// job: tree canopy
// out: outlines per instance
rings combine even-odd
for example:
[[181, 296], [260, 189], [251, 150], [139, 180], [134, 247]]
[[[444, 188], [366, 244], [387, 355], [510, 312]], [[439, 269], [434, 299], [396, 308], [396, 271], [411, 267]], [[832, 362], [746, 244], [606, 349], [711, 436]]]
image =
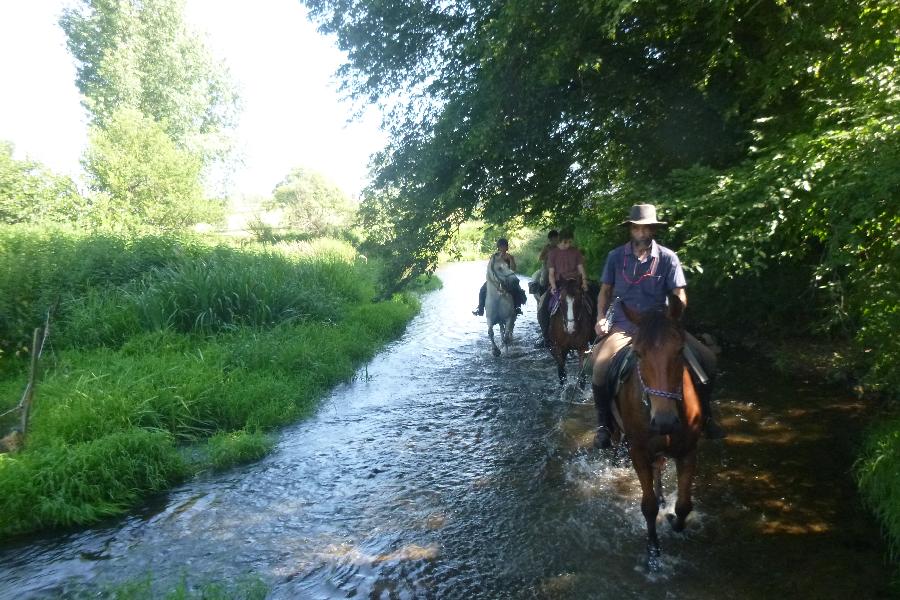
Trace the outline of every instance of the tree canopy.
[[184, 0], [81, 0], [64, 11], [59, 23], [66, 34], [68, 46], [77, 63], [77, 85], [91, 118], [90, 146], [83, 161], [94, 197], [91, 203], [91, 223], [130, 229], [147, 227], [169, 229], [187, 226], [208, 218], [213, 204], [203, 201], [202, 180], [229, 156], [230, 147], [229, 132], [237, 115], [237, 99], [225, 65], [213, 59], [200, 37], [187, 27], [183, 18]]
[[234, 124], [237, 113], [237, 98], [226, 67], [211, 56], [200, 37], [186, 26], [183, 19], [184, 0], [81, 0], [64, 11], [60, 24], [67, 36], [68, 47], [77, 63], [76, 83], [94, 125], [105, 127], [120, 107], [136, 109], [159, 123], [176, 144], [208, 158], [221, 156], [228, 149], [222, 134]]
[[121, 108], [114, 111], [105, 127], [94, 126], [91, 131], [91, 140], [84, 162], [92, 188], [103, 191], [94, 198], [92, 217], [96, 224], [106, 225], [116, 229], [131, 229], [145, 227], [163, 230], [176, 230], [204, 220], [209, 214], [209, 204], [204, 198], [199, 179], [201, 163], [198, 155], [177, 147], [157, 122], [133, 108]]
[[893, 59], [898, 13], [887, 0], [800, 2], [781, 0], [727, 0], [722, 2], [601, 0], [556, 3], [543, 0], [375, 3], [352, 0], [305, 0], [322, 31], [333, 34], [349, 58], [342, 71], [349, 92], [362, 101], [390, 102], [399, 95], [408, 98], [408, 104], [393, 104], [389, 119], [393, 141], [377, 159], [369, 212], [373, 223], [392, 216], [395, 237], [442, 244], [456, 224], [476, 214], [497, 222], [517, 213], [538, 221], [548, 213], [572, 218], [623, 186], [639, 181], [659, 181], [675, 169], [701, 165], [719, 169], [734, 166], [764, 147], [809, 128], [817, 113], [835, 98], [854, 93], [852, 81], [868, 65]]
[[28, 160], [18, 160], [13, 157], [13, 144], [0, 141], [0, 224], [10, 224], [43, 221], [66, 222], [76, 220], [84, 208], [84, 203], [73, 181], [68, 177], [54, 174], [38, 163]]
[[355, 219], [357, 207], [353, 201], [335, 184], [319, 173], [302, 167], [291, 171], [274, 189], [272, 205], [284, 209], [287, 224], [298, 232], [314, 235], [335, 235], [349, 228]]

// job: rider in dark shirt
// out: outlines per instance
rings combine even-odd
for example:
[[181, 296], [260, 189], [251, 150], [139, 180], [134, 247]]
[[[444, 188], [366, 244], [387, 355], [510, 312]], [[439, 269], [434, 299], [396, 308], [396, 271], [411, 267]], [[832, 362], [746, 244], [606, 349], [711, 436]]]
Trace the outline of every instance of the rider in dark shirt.
[[[610, 251], [601, 278], [601, 287], [597, 305], [598, 320], [595, 328], [596, 334], [604, 339], [593, 348], [593, 388], [598, 417], [598, 427], [595, 445], [601, 448], [610, 447], [611, 399], [604, 380], [613, 357], [620, 349], [629, 344], [636, 328], [621, 309], [621, 302], [640, 312], [665, 308], [668, 294], [674, 294], [687, 307], [686, 281], [679, 259], [675, 252], [657, 243], [654, 239], [657, 229], [666, 223], [657, 221], [655, 205], [641, 204], [632, 207], [630, 217], [620, 225], [629, 227], [630, 241]], [[713, 378], [716, 368], [716, 356], [710, 349], [686, 331], [684, 340], [696, 356], [709, 377]], [[714, 420], [710, 408], [711, 383], [699, 392], [704, 420], [704, 432], [707, 438], [723, 438], [725, 433]], [[611, 319], [607, 319], [612, 303]]]

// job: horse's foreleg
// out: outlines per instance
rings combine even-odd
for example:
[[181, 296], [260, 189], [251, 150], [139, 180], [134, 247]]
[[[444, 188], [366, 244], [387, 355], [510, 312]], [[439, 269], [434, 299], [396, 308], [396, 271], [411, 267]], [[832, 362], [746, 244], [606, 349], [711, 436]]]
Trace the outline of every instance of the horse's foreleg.
[[515, 322], [515, 315], [509, 319], [506, 325], [504, 333], [503, 342], [507, 345], [511, 344], [512, 340], [513, 331]]
[[583, 390], [586, 386], [587, 375], [584, 368], [585, 358], [586, 355], [584, 351], [576, 350], [578, 352], [579, 362], [579, 373], [577, 381], [579, 388]]
[[566, 356], [563, 350], [555, 346], [553, 346], [552, 353], [557, 365], [557, 373], [560, 385], [564, 385], [567, 378], [567, 372], [565, 366], [565, 358]]
[[488, 333], [489, 337], [492, 347], [492, 352], [495, 357], [499, 357], [501, 354], [501, 352], [495, 341], [493, 326], [491, 323], [488, 327]]
[[693, 507], [691, 495], [693, 478], [696, 470], [696, 449], [685, 456], [680, 458], [676, 459], [676, 463], [678, 484], [678, 496], [675, 507], [675, 515], [668, 515], [669, 520], [673, 528], [676, 532], [680, 532], [684, 529], [687, 516], [691, 512]]
[[642, 489], [642, 496], [641, 509], [647, 525], [648, 536], [647, 541], [647, 554], [648, 568], [652, 570], [655, 568], [655, 560], [660, 556], [660, 547], [656, 529], [656, 520], [659, 508], [654, 487], [654, 462], [642, 452], [631, 448], [629, 452]]
[[658, 507], [666, 507], [666, 501], [663, 493], [662, 482], [662, 474], [666, 460], [664, 456], [658, 458], [654, 463], [654, 491], [657, 498]]

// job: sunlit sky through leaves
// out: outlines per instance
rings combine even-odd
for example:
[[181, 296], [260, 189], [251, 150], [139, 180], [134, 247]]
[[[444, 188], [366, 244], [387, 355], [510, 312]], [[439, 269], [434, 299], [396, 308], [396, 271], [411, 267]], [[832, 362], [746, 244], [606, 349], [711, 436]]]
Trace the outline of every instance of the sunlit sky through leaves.
[[[368, 156], [382, 147], [386, 138], [379, 130], [380, 116], [375, 108], [349, 123], [354, 108], [349, 101], [342, 101], [334, 73], [342, 58], [331, 39], [321, 36], [306, 18], [306, 11], [297, 0], [226, 1], [187, 0], [186, 19], [204, 38], [214, 56], [225, 61], [237, 83], [243, 109], [237, 131], [237, 154], [242, 160], [231, 177], [232, 194], [265, 195], [295, 166], [317, 169], [355, 197], [366, 183]], [[0, 96], [0, 139], [14, 143], [17, 157], [38, 160], [53, 170], [80, 179], [80, 159], [86, 145], [86, 119], [75, 84], [75, 64], [65, 45], [65, 36], [56, 22], [69, 0], [43, 0], [32, 2], [0, 2], [0, 79], [4, 91]]]

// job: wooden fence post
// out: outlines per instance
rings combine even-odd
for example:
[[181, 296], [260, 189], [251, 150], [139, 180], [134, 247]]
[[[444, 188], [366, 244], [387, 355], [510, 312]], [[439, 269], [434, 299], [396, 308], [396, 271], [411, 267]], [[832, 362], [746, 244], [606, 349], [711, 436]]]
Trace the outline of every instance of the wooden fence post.
[[34, 394], [34, 389], [37, 383], [39, 358], [41, 353], [44, 339], [41, 328], [35, 328], [33, 335], [33, 340], [29, 378], [22, 404], [22, 410], [20, 430], [22, 438], [27, 434], [27, 429], [30, 407]]

